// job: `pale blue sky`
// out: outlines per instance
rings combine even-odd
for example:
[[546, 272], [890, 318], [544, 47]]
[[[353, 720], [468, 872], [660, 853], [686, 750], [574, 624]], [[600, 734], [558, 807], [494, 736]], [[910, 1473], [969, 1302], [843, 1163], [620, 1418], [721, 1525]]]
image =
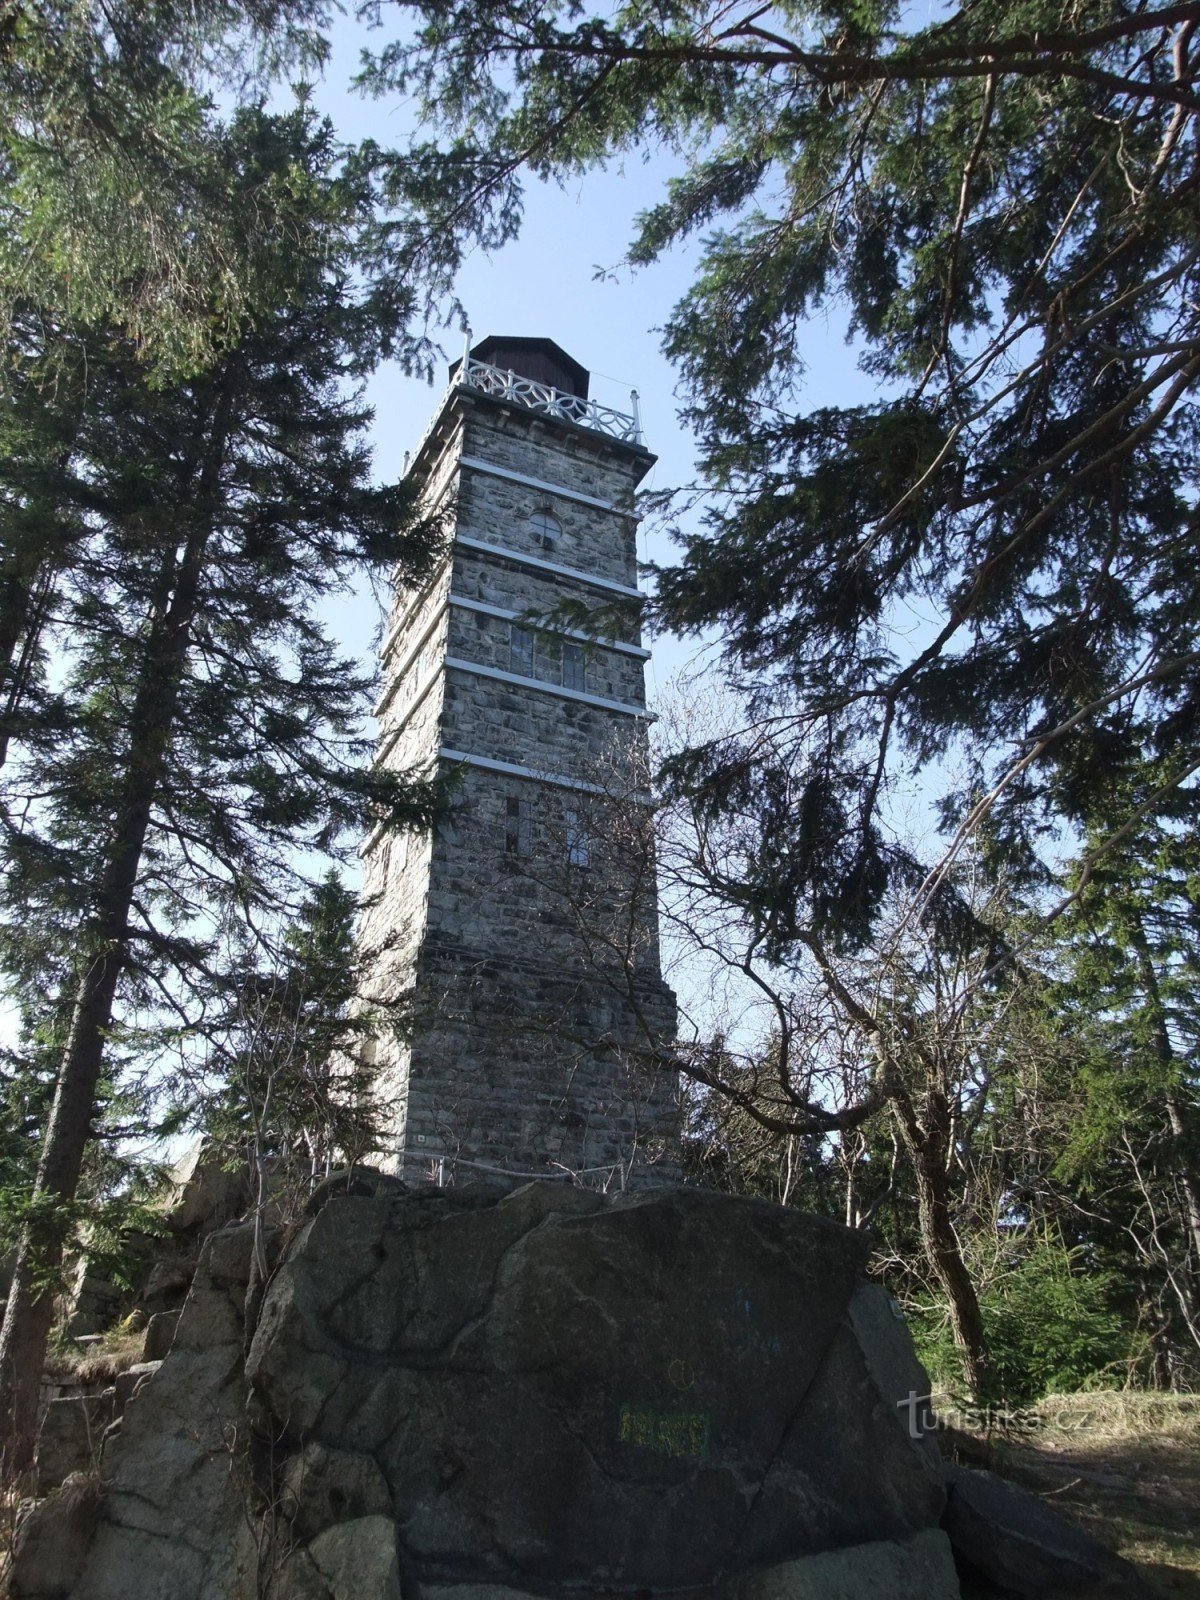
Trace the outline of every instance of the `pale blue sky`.
[[[658, 330], [689, 282], [698, 251], [692, 246], [636, 273], [622, 268], [614, 277], [596, 278], [597, 269], [619, 269], [637, 212], [657, 201], [673, 165], [667, 157], [657, 153], [644, 160], [634, 155], [609, 171], [592, 174], [563, 188], [534, 184], [527, 195], [526, 220], [519, 239], [491, 257], [478, 250], [467, 260], [456, 288], [477, 339], [492, 333], [551, 337], [591, 371], [594, 397], [628, 411], [630, 388], [638, 389], [646, 441], [660, 459], [643, 487], [661, 488], [690, 482], [694, 471], [692, 440], [677, 419], [676, 376], [660, 352]], [[387, 31], [370, 34], [351, 17], [341, 17], [333, 32], [333, 58], [313, 98], [347, 140], [371, 136], [381, 144], [402, 145], [413, 119], [399, 101], [365, 99], [348, 88], [364, 44], [379, 44]], [[375, 471], [382, 480], [400, 474], [404, 452], [418, 441], [439, 397], [446, 369], [433, 389], [388, 366], [374, 377], [368, 393], [375, 408]], [[838, 330], [817, 322], [805, 336], [809, 398], [814, 405], [866, 400], [872, 392]], [[376, 618], [370, 601], [341, 604], [330, 614], [346, 649], [367, 650]], [[696, 643], [658, 638], [646, 678], [651, 697], [695, 655]], [[671, 546], [663, 536], [644, 529], [639, 552], [644, 559], [671, 560]], [[461, 334], [448, 329], [443, 340], [450, 360], [461, 352]]]
[[[670, 159], [658, 152], [573, 182], [564, 188], [534, 184], [529, 192], [521, 237], [491, 257], [478, 250], [467, 260], [456, 288], [470, 318], [473, 339], [500, 333], [551, 337], [590, 370], [594, 397], [628, 411], [630, 388], [638, 389], [646, 442], [659, 459], [643, 487], [659, 489], [689, 483], [694, 477], [693, 440], [677, 418], [676, 375], [661, 353], [659, 329], [690, 282], [699, 252], [694, 244], [637, 273], [620, 267], [638, 212], [657, 202], [673, 169]], [[364, 43], [379, 42], [386, 34], [369, 35], [347, 17], [335, 29], [333, 59], [313, 98], [347, 140], [369, 137], [400, 147], [413, 120], [407, 106], [367, 99], [347, 90]], [[404, 455], [420, 438], [446, 383], [443, 366], [434, 389], [387, 366], [373, 378], [368, 393], [376, 412], [373, 434], [376, 473], [382, 480], [400, 474]], [[672, 948], [674, 940], [665, 938], [668, 975], [700, 1031], [718, 1024], [732, 1033], [756, 1033], [758, 998]], [[804, 342], [807, 375], [805, 400], [814, 405], [863, 402], [873, 393], [838, 325], [819, 320], [808, 327]], [[654, 651], [645, 675], [651, 708], [679, 674], [699, 665], [701, 645], [669, 637], [646, 639]], [[370, 658], [378, 615], [372, 599], [361, 595], [337, 604], [327, 614], [343, 649]], [[638, 550], [642, 559], [669, 562], [674, 548], [664, 534], [643, 526]], [[449, 361], [461, 354], [462, 336], [449, 329], [443, 339]]]

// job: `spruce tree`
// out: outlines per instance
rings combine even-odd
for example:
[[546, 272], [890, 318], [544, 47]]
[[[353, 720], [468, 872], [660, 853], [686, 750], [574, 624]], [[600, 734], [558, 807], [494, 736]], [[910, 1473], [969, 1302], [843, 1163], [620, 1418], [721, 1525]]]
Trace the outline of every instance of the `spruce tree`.
[[228, 982], [212, 962], [219, 916], [233, 907], [251, 930], [295, 906], [304, 891], [297, 851], [327, 851], [370, 816], [406, 824], [427, 822], [433, 803], [428, 786], [364, 767], [362, 677], [336, 654], [314, 616], [314, 604], [365, 565], [415, 581], [431, 563], [439, 541], [404, 485], [370, 487], [361, 430], [367, 415], [349, 385], [385, 349], [412, 350], [405, 323], [419, 289], [371, 273], [379, 237], [379, 154], [338, 150], [329, 128], [302, 109], [287, 115], [242, 112], [220, 136], [223, 163], [244, 211], [275, 184], [289, 189], [294, 226], [274, 240], [259, 283], [272, 289], [232, 347], [202, 373], [174, 384], [151, 383], [132, 345], [116, 331], [91, 347], [98, 377], [71, 445], [71, 468], [86, 534], [56, 593], [53, 642], [62, 655], [59, 728], [31, 727], [7, 776], [5, 962], [39, 1028], [57, 1039], [54, 1097], [41, 1149], [36, 1187], [45, 1226], [24, 1232], [0, 1341], [0, 1414], [10, 1473], [28, 1462], [62, 1232], [96, 1128], [97, 1097], [107, 1066], [141, 1019], [170, 1016], [172, 1038], [186, 1037], [227, 1000]]
[[[682, 560], [659, 574], [657, 617], [674, 630], [714, 629], [764, 724], [792, 736], [792, 805], [774, 811], [778, 840], [818, 919], [863, 938], [894, 862], [880, 827], [890, 778], [904, 763], [929, 766], [958, 746], [965, 783], [948, 801], [955, 817], [992, 815], [993, 836], [1032, 849], [1047, 811], [1083, 819], [1108, 763], [1124, 749], [1134, 700], [1170, 782], [1185, 785], [1199, 764], [1194, 490], [1200, 362], [1195, 191], [1200, 65], [1195, 5], [976, 0], [937, 11], [874, 0], [783, 0], [766, 11], [754, 0], [629, 0], [600, 17], [571, 2], [419, 3], [374, 8], [416, 19], [416, 29], [380, 51], [370, 77], [381, 93], [418, 90], [443, 128], [446, 164], [478, 163], [477, 207], [519, 208], [521, 174], [565, 175], [656, 142], [678, 154], [678, 177], [635, 229], [629, 260], [646, 266], [689, 237], [700, 239], [700, 267], [664, 329], [701, 449], [702, 524], [681, 520]], [[805, 325], [828, 312], [845, 316], [878, 395], [863, 405], [820, 406], [805, 395]], [[746, 749], [717, 741], [674, 768], [677, 779], [735, 807], [744, 788]]]
[[[1195, 1368], [1200, 1348], [1200, 1009], [1196, 1002], [1200, 973], [1200, 883], [1195, 808], [1188, 798], [1172, 791], [1094, 863], [1086, 850], [1067, 875], [1074, 901], [1060, 928], [1063, 975], [1055, 993], [1064, 1026], [1081, 1042], [1063, 1095], [1074, 1111], [1051, 1171], [1059, 1187], [1085, 1191], [1104, 1249], [1126, 1259], [1130, 1279], [1145, 1283], [1159, 1314], [1159, 1338], [1171, 1344], [1174, 1366]], [[1161, 786], [1161, 766], [1152, 763], [1135, 774], [1120, 774], [1121, 800], [1129, 809], [1142, 809]]]
[[274, 950], [253, 949], [240, 929], [240, 958], [229, 965], [225, 1016], [209, 1025], [213, 1097], [202, 1109], [204, 1127], [227, 1152], [253, 1152], [262, 1205], [269, 1194], [277, 1213], [303, 1206], [316, 1184], [329, 1177], [335, 1165], [354, 1166], [379, 1147], [383, 1136], [371, 1079], [361, 1062], [361, 1047], [376, 1021], [361, 1003], [362, 962], [356, 943], [357, 898], [333, 869], [305, 895]]
[[235, 220], [235, 189], [211, 124], [211, 97], [255, 104], [284, 73], [309, 71], [324, 59], [327, 46], [320, 30], [328, 12], [318, 0], [23, 0], [0, 11], [0, 332], [6, 336], [30, 306], [54, 322], [116, 327], [135, 343], [142, 359], [163, 377], [196, 371], [233, 340], [259, 303], [258, 259], [274, 231], [286, 224], [287, 194], [264, 187], [253, 217]]

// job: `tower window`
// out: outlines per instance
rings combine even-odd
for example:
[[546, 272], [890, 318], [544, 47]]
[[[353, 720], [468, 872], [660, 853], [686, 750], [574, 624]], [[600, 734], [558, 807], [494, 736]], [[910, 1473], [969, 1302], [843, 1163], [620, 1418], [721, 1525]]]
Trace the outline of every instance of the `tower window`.
[[563, 667], [561, 646], [556, 639], [543, 634], [535, 640], [535, 675], [539, 680], [557, 684], [562, 680]]
[[532, 801], [527, 798], [509, 795], [506, 799], [506, 817], [505, 854], [517, 857], [527, 857], [531, 855], [532, 833]]
[[562, 533], [561, 523], [552, 513], [544, 509], [539, 509], [530, 516], [530, 526], [538, 543], [545, 549], [553, 550], [557, 547]]
[[510, 626], [510, 670], [523, 676], [532, 677], [534, 672], [534, 636], [531, 631], [514, 623]]
[[566, 815], [566, 840], [568, 865], [575, 868], [587, 869], [590, 861], [588, 837], [581, 814], [574, 810], [567, 810]]
[[580, 691], [586, 691], [586, 660], [583, 646], [566, 640], [562, 648], [562, 683], [564, 687]]

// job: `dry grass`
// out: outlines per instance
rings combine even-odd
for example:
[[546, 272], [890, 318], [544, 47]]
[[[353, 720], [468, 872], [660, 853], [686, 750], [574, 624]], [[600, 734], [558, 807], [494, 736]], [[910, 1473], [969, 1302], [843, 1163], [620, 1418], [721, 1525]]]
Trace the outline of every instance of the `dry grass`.
[[1200, 1600], [1200, 1396], [1097, 1391], [1044, 1400], [1036, 1409], [1039, 1425], [1018, 1439], [993, 1444], [996, 1467], [1038, 1492], [1058, 1510], [1135, 1564], [1152, 1588], [1171, 1600]]
[[1034, 1408], [1044, 1427], [1057, 1437], [1081, 1430], [1091, 1439], [1115, 1439], [1162, 1435], [1191, 1440], [1200, 1445], [1200, 1394], [1175, 1394], [1151, 1391], [1108, 1391], [1078, 1393], [1048, 1398]]
[[52, 1348], [48, 1355], [45, 1371], [46, 1380], [60, 1384], [77, 1384], [88, 1387], [109, 1384], [120, 1374], [141, 1361], [145, 1338], [145, 1320], [134, 1315], [106, 1332], [100, 1344], [81, 1346], [67, 1342]]

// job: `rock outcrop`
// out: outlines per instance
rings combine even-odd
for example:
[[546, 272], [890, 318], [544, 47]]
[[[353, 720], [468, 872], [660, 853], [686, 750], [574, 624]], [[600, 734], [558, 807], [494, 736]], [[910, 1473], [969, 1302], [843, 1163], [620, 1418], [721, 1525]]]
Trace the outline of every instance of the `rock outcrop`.
[[162, 1226], [149, 1234], [126, 1236], [132, 1287], [120, 1287], [86, 1251], [75, 1259], [61, 1309], [68, 1337], [77, 1340], [110, 1328], [134, 1310], [147, 1316], [177, 1313], [189, 1288], [203, 1240], [246, 1214], [251, 1198], [250, 1170], [245, 1155], [221, 1149], [205, 1136], [197, 1136], [166, 1175], [162, 1189], [150, 1205]]
[[1034, 1495], [986, 1470], [948, 1469], [949, 1502], [944, 1526], [965, 1568], [989, 1582], [997, 1591], [1038, 1600], [1154, 1600], [1132, 1567], [1083, 1531], [1068, 1525]]
[[445, 1191], [430, 1197], [333, 1201], [298, 1237], [266, 1300], [247, 1366], [254, 1391], [281, 1450], [318, 1446], [364, 1468], [341, 1475], [356, 1486], [343, 1517], [373, 1514], [381, 1476], [389, 1494], [408, 1575], [415, 1580], [680, 1589], [768, 1561], [908, 1534], [938, 1524], [945, 1495], [937, 1456], [908, 1436], [897, 1402], [916, 1381], [904, 1331], [882, 1290], [861, 1282], [866, 1241], [818, 1218], [683, 1189], [609, 1201], [594, 1193], [531, 1184], [498, 1200], [493, 1191]]
[[98, 1475], [103, 1494], [90, 1543], [71, 1545], [78, 1557], [65, 1587], [61, 1563], [52, 1587], [36, 1552], [51, 1547], [54, 1496], [36, 1509], [36, 1548], [19, 1528], [8, 1586], [15, 1600], [104, 1600], [135, 1596], [140, 1600], [246, 1600], [255, 1597], [257, 1494], [253, 1479], [243, 1356], [242, 1306], [249, 1274], [253, 1231], [249, 1224], [214, 1234], [207, 1243], [170, 1352], [150, 1381], [144, 1381], [128, 1401], [121, 1419], [105, 1436]]
[[75, 1496], [69, 1533], [50, 1573], [55, 1498], [39, 1506], [19, 1541], [10, 1585], [17, 1600], [258, 1600], [521, 1600], [522, 1596], [641, 1596], [666, 1590], [729, 1600], [837, 1600], [876, 1593], [891, 1600], [957, 1600], [958, 1584], [945, 1532], [946, 1474], [933, 1440], [911, 1425], [926, 1383], [893, 1302], [864, 1278], [866, 1240], [832, 1223], [778, 1207], [683, 1188], [607, 1197], [551, 1185], [408, 1191], [394, 1184], [377, 1192], [334, 1195], [285, 1245], [245, 1360], [242, 1313], [253, 1240], [249, 1225], [210, 1237], [167, 1358], [137, 1389], [105, 1441], [98, 1503]]

